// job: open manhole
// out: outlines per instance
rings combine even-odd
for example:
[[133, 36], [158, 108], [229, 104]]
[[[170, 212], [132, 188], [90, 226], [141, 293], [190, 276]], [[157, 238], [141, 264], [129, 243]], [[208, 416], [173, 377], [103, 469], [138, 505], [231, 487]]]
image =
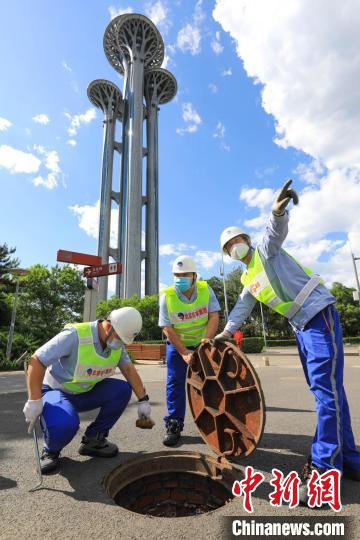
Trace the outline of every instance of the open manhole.
[[187, 372], [187, 391], [191, 413], [202, 437], [209, 446], [218, 454], [218, 458], [196, 452], [175, 450], [153, 453], [133, 459], [117, 467], [104, 478], [105, 491], [118, 505], [131, 511], [152, 516], [165, 517], [180, 517], [196, 515], [215, 510], [230, 502], [233, 497], [232, 488], [234, 481], [242, 479], [242, 472], [230, 463], [231, 457], [246, 457], [254, 451], [259, 443], [265, 425], [265, 403], [259, 380], [254, 369], [244, 353], [230, 343], [220, 344], [216, 347], [210, 342], [205, 342], [195, 351], [193, 361]]
[[161, 517], [177, 517], [190, 516], [205, 513], [216, 509], [228, 503], [233, 497], [231, 489], [234, 481], [238, 477], [238, 473], [228, 462], [220, 463], [216, 458], [199, 453], [174, 450], [154, 453], [129, 461], [113, 470], [104, 480], [106, 490], [110, 497], [120, 506], [137, 513]]

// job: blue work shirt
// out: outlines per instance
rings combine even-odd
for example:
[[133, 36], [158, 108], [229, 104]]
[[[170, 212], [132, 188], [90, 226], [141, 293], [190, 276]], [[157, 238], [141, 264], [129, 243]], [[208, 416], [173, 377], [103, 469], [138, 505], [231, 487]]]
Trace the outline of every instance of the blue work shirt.
[[[72, 393], [67, 389], [63, 387], [63, 383], [72, 381], [78, 358], [78, 350], [79, 342], [77, 332], [75, 327], [69, 327], [59, 333], [46, 343], [36, 350], [35, 354], [41, 363], [47, 368], [45, 374], [43, 384], [47, 384], [53, 389], [57, 388], [65, 392]], [[99, 339], [98, 326], [98, 321], [94, 321], [90, 323], [94, 346], [97, 354], [104, 358], [108, 358], [112, 351], [107, 346], [104, 350]], [[118, 367], [122, 366], [131, 362], [123, 344], [121, 350], [118, 351], [119, 355]]]
[[[159, 320], [158, 324], [160, 327], [173, 326], [169, 318], [168, 311], [165, 294], [161, 294], [159, 301]], [[220, 306], [215, 294], [211, 287], [208, 285], [210, 295], [208, 309], [209, 313], [214, 312], [220, 311]], [[193, 292], [190, 298], [181, 293], [177, 293], [178, 298], [183, 302], [187, 304], [193, 303], [196, 299], [197, 289], [195, 286]]]
[[[289, 216], [287, 212], [282, 216], [275, 216], [272, 212], [264, 236], [258, 247], [266, 274], [271, 282], [276, 294], [285, 301], [292, 301], [308, 281], [309, 277], [299, 266], [296, 261], [280, 248], [287, 237]], [[328, 305], [335, 303], [336, 299], [324, 285], [319, 284], [312, 292], [299, 310], [289, 321], [296, 330], [302, 330], [313, 317]], [[245, 286], [229, 316], [225, 329], [233, 334], [241, 325], [251, 313], [256, 303], [255, 297], [249, 291]]]

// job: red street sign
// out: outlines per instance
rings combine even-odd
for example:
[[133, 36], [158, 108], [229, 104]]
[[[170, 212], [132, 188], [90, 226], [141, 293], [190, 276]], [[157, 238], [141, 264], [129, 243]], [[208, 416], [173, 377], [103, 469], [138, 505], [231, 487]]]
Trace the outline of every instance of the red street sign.
[[102, 260], [100, 256], [91, 255], [82, 253], [75, 252], [63, 250], [57, 250], [57, 261], [61, 262], [65, 262], [69, 263], [82, 265], [87, 266], [92, 266], [101, 265]]
[[105, 264], [101, 265], [88, 267], [84, 269], [84, 276], [88, 278], [111, 275], [112, 274], [120, 274], [122, 271], [122, 264], [117, 262], [115, 263]]

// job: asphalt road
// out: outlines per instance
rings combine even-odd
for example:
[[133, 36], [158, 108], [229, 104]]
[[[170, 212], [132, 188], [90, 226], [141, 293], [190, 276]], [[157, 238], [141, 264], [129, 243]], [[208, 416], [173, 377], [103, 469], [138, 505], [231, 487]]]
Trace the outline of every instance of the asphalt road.
[[[242, 506], [242, 498], [236, 498], [229, 504], [213, 512], [193, 517], [168, 519], [143, 516], [118, 507], [105, 493], [101, 483], [104, 475], [117, 465], [135, 456], [165, 449], [162, 443], [166, 368], [162, 366], [137, 366], [151, 398], [155, 426], [153, 430], [140, 430], [135, 427], [137, 408], [134, 399], [111, 433], [109, 439], [117, 443], [120, 449], [119, 455], [109, 460], [79, 456], [77, 450], [86, 423], [94, 416], [94, 412], [81, 414], [81, 429], [75, 439], [63, 450], [60, 473], [44, 477], [44, 488], [34, 493], [27, 492], [36, 482], [32, 438], [27, 434], [22, 411], [26, 396], [23, 374], [0, 374], [0, 539], [71, 539], [79, 537], [113, 539], [186, 539], [209, 540], [226, 538], [226, 527], [221, 516], [248, 516]], [[262, 383], [267, 409], [265, 432], [257, 450], [246, 459], [234, 464], [241, 469], [250, 464], [265, 475], [265, 481], [254, 494], [254, 516], [289, 516], [292, 520], [299, 516], [335, 516], [330, 509], [312, 510], [301, 507], [291, 510], [285, 506], [275, 510], [269, 503], [271, 469], [275, 467], [286, 473], [301, 469], [308, 455], [315, 426], [314, 404], [295, 354], [271, 354], [269, 368], [263, 365], [262, 355], [250, 355]], [[358, 403], [360, 392], [360, 356], [346, 356], [345, 382], [356, 440], [360, 441], [360, 409]], [[353, 538], [360, 538], [360, 484], [347, 480], [343, 482], [341, 515], [350, 516], [353, 524]], [[187, 414], [181, 450], [197, 450], [203, 453], [212, 454], [211, 450], [202, 441], [189, 414]]]

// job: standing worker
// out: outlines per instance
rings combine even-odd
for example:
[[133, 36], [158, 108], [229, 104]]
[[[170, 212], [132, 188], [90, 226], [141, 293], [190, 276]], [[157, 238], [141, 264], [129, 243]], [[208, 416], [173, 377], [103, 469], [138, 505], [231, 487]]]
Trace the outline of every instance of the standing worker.
[[[88, 426], [82, 439], [79, 451], [81, 455], [104, 457], [113, 457], [118, 453], [118, 447], [106, 439], [110, 430], [120, 417], [128, 404], [133, 390], [138, 398], [138, 417], [150, 420], [151, 406], [143, 384], [124, 348], [124, 344], [130, 344], [141, 330], [142, 320], [140, 313], [132, 307], [125, 307], [111, 311], [108, 320], [68, 324], [65, 329], [37, 350], [31, 358], [28, 369], [28, 392], [29, 398], [24, 407], [24, 414], [31, 432], [39, 415], [43, 433], [44, 447], [41, 458], [42, 473], [48, 473], [58, 468], [60, 452], [72, 440], [79, 428], [79, 413], [100, 408], [99, 413], [94, 421]], [[111, 378], [115, 372], [117, 366], [127, 381]]]
[[159, 325], [163, 330], [167, 338], [166, 358], [167, 370], [166, 397], [168, 414], [164, 419], [166, 426], [166, 434], [162, 444], [173, 447], [179, 441], [184, 422], [186, 402], [185, 389], [185, 381], [187, 368], [194, 350], [198, 347], [203, 339], [213, 339], [218, 329], [220, 305], [213, 291], [206, 281], [197, 280], [197, 273], [196, 264], [193, 258], [183, 254], [174, 261], [172, 271], [175, 284], [163, 290], [160, 299]]
[[223, 252], [242, 262], [247, 267], [240, 279], [244, 288], [230, 315], [224, 330], [215, 337], [215, 341], [227, 341], [250, 314], [257, 300], [265, 304], [275, 311], [288, 319], [294, 330], [300, 357], [307, 382], [315, 398], [317, 414], [317, 427], [308, 463], [304, 466], [300, 488], [300, 501], [307, 503], [307, 484], [313, 470], [321, 472], [335, 468], [342, 472], [344, 477], [360, 481], [360, 454], [356, 449], [351, 426], [349, 409], [343, 384], [344, 355], [342, 340], [342, 331], [337, 311], [334, 305], [336, 300], [323, 283], [322, 279], [298, 262], [281, 247], [288, 233], [288, 215], [286, 208], [292, 198], [295, 205], [299, 202], [297, 194], [290, 186], [292, 181], [288, 180], [283, 186], [273, 205], [269, 222], [262, 242], [254, 250], [249, 236], [237, 227], [229, 227], [222, 232], [220, 241]]

